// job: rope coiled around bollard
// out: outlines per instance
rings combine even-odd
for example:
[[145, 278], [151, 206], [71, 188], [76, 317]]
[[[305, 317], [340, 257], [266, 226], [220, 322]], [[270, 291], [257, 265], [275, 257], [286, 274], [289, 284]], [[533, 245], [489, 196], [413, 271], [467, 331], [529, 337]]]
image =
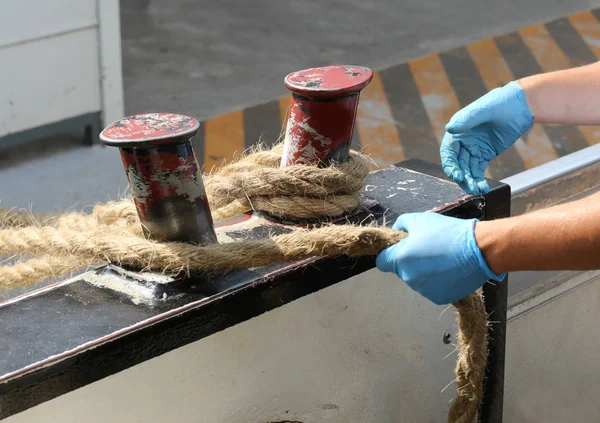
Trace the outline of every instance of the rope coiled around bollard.
[[321, 168], [316, 166], [298, 165], [280, 168], [282, 145], [278, 145], [271, 150], [259, 151], [248, 155], [233, 163], [222, 167], [205, 179], [206, 192], [210, 202], [214, 220], [220, 220], [252, 209], [280, 217], [303, 219], [339, 216], [355, 209], [359, 203], [359, 192], [369, 172], [369, 163], [366, 156], [351, 150], [348, 161]]
[[[302, 229], [264, 239], [217, 244], [207, 247], [181, 243], [162, 243], [144, 238], [133, 203], [127, 199], [120, 202], [96, 205], [92, 214], [72, 213], [59, 216], [40, 216], [0, 209], [0, 225], [11, 227], [0, 231], [0, 254], [20, 254], [28, 256], [29, 260], [0, 268], [0, 288], [26, 285], [47, 277], [60, 275], [95, 263], [104, 262], [135, 267], [140, 269], [170, 273], [191, 272], [222, 272], [259, 266], [279, 262], [297, 261], [314, 257], [328, 257], [373, 255], [401, 241], [408, 233], [384, 227], [348, 225], [327, 225], [314, 229]], [[300, 165], [279, 169], [281, 145], [270, 150], [253, 152], [205, 177], [205, 184], [215, 221], [253, 209], [283, 217], [306, 218], [339, 216], [354, 209], [359, 203], [359, 192], [368, 173], [368, 158], [353, 151], [348, 162], [322, 168]], [[487, 357], [487, 319], [481, 294], [475, 293], [453, 304], [458, 313], [459, 336], [458, 341], [459, 358], [456, 366], [457, 396], [449, 412], [448, 421], [452, 423], [470, 423], [475, 419], [482, 396], [482, 386]]]

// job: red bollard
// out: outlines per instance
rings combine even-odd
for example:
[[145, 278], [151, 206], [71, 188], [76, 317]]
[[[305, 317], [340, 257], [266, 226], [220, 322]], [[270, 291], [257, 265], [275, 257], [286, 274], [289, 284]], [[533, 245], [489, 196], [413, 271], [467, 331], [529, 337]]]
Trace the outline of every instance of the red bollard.
[[101, 132], [100, 137], [102, 144], [119, 147], [136, 208], [147, 235], [156, 240], [187, 242], [205, 245], [217, 242], [212, 219], [199, 165], [192, 146], [191, 140], [199, 128], [199, 122], [195, 119], [183, 115], [164, 113], [151, 113], [127, 117], [113, 123]]
[[316, 164], [324, 167], [332, 161], [343, 161], [347, 159], [354, 130], [360, 91], [369, 84], [373, 77], [373, 73], [369, 68], [354, 66], [328, 66], [303, 70], [289, 74], [285, 79], [285, 87], [292, 91], [292, 99], [286, 132], [281, 167], [297, 164]]

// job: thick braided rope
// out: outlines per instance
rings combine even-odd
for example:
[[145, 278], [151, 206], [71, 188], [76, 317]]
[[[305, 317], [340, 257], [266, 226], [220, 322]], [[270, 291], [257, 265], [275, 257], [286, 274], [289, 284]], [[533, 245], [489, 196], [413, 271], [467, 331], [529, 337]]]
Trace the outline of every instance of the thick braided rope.
[[241, 158], [236, 162], [222, 167], [206, 177], [204, 182], [214, 218], [218, 220], [238, 214], [251, 209], [264, 212], [280, 217], [303, 218], [336, 217], [355, 209], [359, 203], [358, 193], [369, 171], [368, 159], [360, 153], [351, 151], [348, 161], [321, 168], [315, 166], [299, 165], [280, 168], [281, 154], [281, 146], [277, 145], [273, 150], [260, 151]]
[[7, 227], [21, 227], [33, 225], [39, 225], [53, 218], [50, 216], [32, 213], [26, 210], [21, 210], [14, 208], [9, 209], [0, 207], [0, 227], [6, 226]]
[[[14, 227], [0, 231], [0, 254], [43, 255], [11, 266], [0, 267], [0, 287], [20, 286], [99, 262], [106, 262], [166, 273], [193, 272], [218, 272], [255, 267], [276, 262], [297, 261], [317, 256], [328, 257], [374, 255], [404, 238], [407, 233], [383, 227], [344, 225], [331, 225], [311, 230], [301, 230], [260, 240], [221, 244], [205, 247], [179, 243], [158, 243], [141, 237], [141, 228], [132, 201], [124, 201], [96, 206], [91, 216], [72, 212], [62, 216], [44, 217], [45, 227], [40, 224], [40, 218], [24, 213], [5, 212], [1, 225]], [[271, 150], [251, 154], [207, 177], [205, 183], [215, 220], [244, 212], [250, 208], [285, 217], [319, 217], [340, 215], [355, 208], [359, 202], [357, 194], [368, 171], [367, 157], [353, 152], [349, 163], [322, 169], [302, 166], [277, 169], [281, 155], [279, 146]], [[482, 385], [487, 356], [487, 319], [480, 294], [473, 294], [454, 304], [458, 312], [459, 334], [459, 358], [456, 369], [458, 393], [449, 413], [449, 423], [471, 423], [477, 414], [482, 395]], [[284, 176], [277, 180], [278, 173]]]
[[483, 393], [483, 380], [487, 363], [487, 332], [488, 322], [483, 300], [479, 293], [474, 293], [452, 304], [458, 311], [457, 323], [459, 328], [458, 335], [458, 343], [459, 355], [456, 368], [457, 395], [448, 415], [448, 421], [454, 423], [472, 423], [477, 415], [478, 406], [481, 402]]
[[[100, 230], [111, 234], [115, 229], [124, 230], [135, 236], [143, 236], [143, 231], [134, 204], [129, 200], [120, 200], [122, 201], [96, 205], [91, 215], [78, 212], [74, 212], [56, 216], [35, 214], [24, 210], [0, 208], [0, 226], [26, 229], [51, 227], [64, 228], [84, 234]], [[47, 278], [60, 276], [83, 268], [99, 262], [86, 257], [85, 259], [75, 254], [63, 255], [56, 251], [48, 251], [48, 254], [11, 265], [0, 266], [0, 290], [4, 290], [27, 287]], [[0, 256], [7, 254], [14, 254], [14, 251], [3, 251], [0, 246]]]
[[75, 230], [85, 231], [96, 230], [100, 226], [112, 227], [116, 226], [121, 227], [127, 227], [136, 234], [141, 235], [142, 231], [139, 226], [140, 222], [133, 201], [125, 199], [117, 202], [111, 202], [103, 204], [96, 204], [91, 215], [79, 212], [75, 212], [59, 215], [44, 215], [31, 213], [25, 210], [0, 208], [0, 227], [16, 227], [41, 226], [64, 227]]
[[398, 242], [407, 235], [403, 232], [381, 227], [365, 227], [350, 225], [331, 225], [311, 230], [296, 230], [288, 234], [277, 235], [266, 239], [204, 246], [199, 246], [183, 243], [160, 243], [125, 233], [99, 231], [86, 233], [65, 228], [35, 227], [0, 230], [0, 254], [12, 253], [37, 255], [42, 254], [51, 254], [80, 257], [89, 260], [104, 261], [120, 265], [134, 266], [141, 269], [168, 273], [187, 272], [224, 272], [232, 270], [255, 267], [277, 262], [287, 262], [301, 260], [317, 256], [331, 257], [372, 255]]
[[21, 288], [29, 286], [50, 277], [57, 277], [75, 271], [79, 270], [95, 263], [93, 260], [87, 260], [83, 258], [78, 258], [50, 255], [44, 255], [17, 263], [11, 266], [6, 266], [0, 267], [0, 290], [7, 290], [15, 288]]

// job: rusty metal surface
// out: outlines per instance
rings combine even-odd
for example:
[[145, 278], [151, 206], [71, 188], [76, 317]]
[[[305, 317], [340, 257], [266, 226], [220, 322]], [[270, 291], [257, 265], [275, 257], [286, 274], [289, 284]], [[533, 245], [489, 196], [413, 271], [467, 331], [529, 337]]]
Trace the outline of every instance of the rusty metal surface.
[[313, 68], [291, 73], [285, 79], [285, 86], [293, 92], [290, 107], [289, 117], [285, 134], [285, 141], [281, 165], [286, 166], [294, 164], [326, 164], [332, 160], [343, 161], [347, 159], [354, 131], [360, 91], [371, 81], [373, 74], [369, 68], [350, 66], [329, 66], [331, 67]]
[[111, 146], [122, 147], [135, 147], [164, 146], [173, 143], [177, 143], [191, 138], [199, 131], [200, 123], [195, 119], [184, 115], [169, 113], [149, 113], [126, 117], [110, 124], [100, 134], [100, 138], [103, 144]]
[[344, 96], [358, 92], [368, 85], [372, 78], [373, 73], [370, 69], [360, 66], [325, 66], [327, 67], [312, 68], [291, 73], [284, 79], [284, 85], [293, 92], [302, 95], [323, 98]]
[[103, 130], [100, 137], [104, 144], [119, 147], [121, 156], [136, 208], [146, 234], [157, 240], [189, 242], [205, 245], [216, 242], [216, 236], [199, 164], [190, 139], [198, 132], [199, 124], [195, 119], [181, 115], [162, 113], [154, 113], [125, 118], [113, 123]]

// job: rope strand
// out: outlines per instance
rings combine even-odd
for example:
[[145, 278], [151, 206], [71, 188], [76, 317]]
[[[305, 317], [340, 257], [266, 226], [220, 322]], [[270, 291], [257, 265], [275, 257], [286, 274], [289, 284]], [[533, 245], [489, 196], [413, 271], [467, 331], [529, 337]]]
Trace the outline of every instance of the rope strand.
[[0, 227], [4, 226], [9, 227], [22, 227], [34, 225], [39, 225], [47, 221], [52, 219], [52, 216], [43, 215], [39, 214], [35, 214], [25, 210], [20, 210], [13, 208], [9, 209], [0, 207]]
[[238, 161], [223, 167], [206, 177], [204, 182], [208, 198], [213, 210], [213, 218], [220, 219], [230, 217], [244, 212], [250, 209], [266, 212], [275, 216], [293, 218], [337, 217], [354, 209], [360, 204], [358, 194], [369, 171], [368, 159], [360, 153], [351, 150], [348, 161], [341, 163], [335, 163], [325, 168], [303, 165], [297, 165], [280, 168], [281, 155], [270, 151], [260, 151], [244, 157]]
[[79, 259], [75, 260], [71, 257], [65, 257], [45, 255], [38, 258], [33, 258], [22, 262], [18, 262], [11, 266], [4, 266], [0, 267], [0, 289], [5, 290], [27, 287], [51, 277], [57, 277], [75, 271], [80, 270], [94, 263], [90, 260]]
[[0, 254], [57, 254], [104, 261], [119, 265], [134, 266], [141, 269], [166, 273], [176, 273], [184, 269], [189, 272], [223, 272], [260, 266], [272, 263], [298, 261], [318, 256], [327, 257], [374, 255], [404, 238], [407, 233], [383, 227], [365, 227], [350, 225], [332, 225], [310, 230], [299, 229], [287, 234], [273, 236], [265, 239], [201, 246], [183, 243], [161, 243], [124, 233], [99, 231], [95, 232], [80, 232], [61, 227], [57, 228], [49, 227], [0, 230]]

